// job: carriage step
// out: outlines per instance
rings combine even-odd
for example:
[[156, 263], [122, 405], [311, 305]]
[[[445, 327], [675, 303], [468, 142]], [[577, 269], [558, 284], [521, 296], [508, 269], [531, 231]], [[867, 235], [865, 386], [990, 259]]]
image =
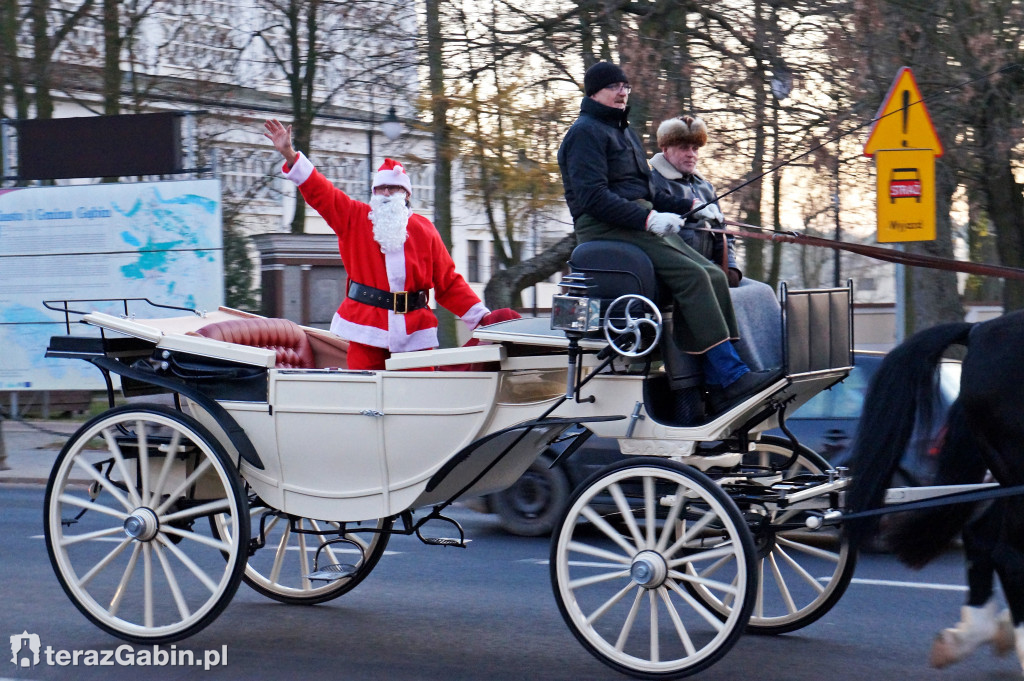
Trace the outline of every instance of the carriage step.
[[307, 579], [314, 581], [321, 581], [330, 582], [353, 576], [357, 572], [358, 568], [354, 565], [348, 564], [331, 564], [322, 567], [307, 576]]
[[421, 537], [421, 541], [426, 545], [451, 546], [465, 548], [466, 546], [471, 540], [464, 540], [456, 538], [432, 537]]

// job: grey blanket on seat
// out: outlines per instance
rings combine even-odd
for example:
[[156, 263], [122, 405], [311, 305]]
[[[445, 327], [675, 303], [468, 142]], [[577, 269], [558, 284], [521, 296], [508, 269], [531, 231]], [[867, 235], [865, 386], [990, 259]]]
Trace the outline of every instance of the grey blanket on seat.
[[775, 292], [769, 285], [759, 281], [743, 278], [739, 286], [730, 290], [741, 339], [735, 345], [738, 353], [752, 370], [761, 370], [782, 366], [782, 346], [781, 307]]

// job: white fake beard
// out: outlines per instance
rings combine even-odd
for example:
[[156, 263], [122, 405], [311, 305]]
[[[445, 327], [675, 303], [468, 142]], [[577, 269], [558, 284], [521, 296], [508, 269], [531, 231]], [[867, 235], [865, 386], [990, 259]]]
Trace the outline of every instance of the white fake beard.
[[386, 254], [402, 249], [407, 237], [407, 227], [410, 211], [405, 204], [405, 194], [388, 196], [382, 195], [373, 195], [370, 200], [371, 211], [369, 217], [373, 225], [373, 236]]

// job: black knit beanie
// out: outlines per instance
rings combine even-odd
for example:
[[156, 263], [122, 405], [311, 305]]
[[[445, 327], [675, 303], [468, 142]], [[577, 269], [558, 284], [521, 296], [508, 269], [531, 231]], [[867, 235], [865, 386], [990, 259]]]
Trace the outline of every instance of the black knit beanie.
[[584, 78], [584, 85], [585, 95], [589, 97], [593, 95], [605, 87], [615, 83], [629, 83], [624, 71], [616, 65], [609, 62], [598, 62], [591, 66], [586, 72]]

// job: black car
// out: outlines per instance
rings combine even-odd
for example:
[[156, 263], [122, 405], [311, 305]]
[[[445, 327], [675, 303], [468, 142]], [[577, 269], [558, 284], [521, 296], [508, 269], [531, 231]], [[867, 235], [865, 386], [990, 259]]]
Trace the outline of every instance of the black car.
[[[834, 466], [847, 466], [868, 386], [884, 357], [884, 353], [857, 351], [855, 355], [854, 368], [843, 382], [817, 395], [786, 418], [786, 426], [795, 435], [799, 442], [825, 457]], [[958, 395], [960, 378], [960, 361], [944, 360], [939, 369], [939, 402], [936, 406], [933, 429], [926, 433], [916, 430], [901, 463], [899, 484], [911, 485], [927, 484], [932, 476], [934, 452], [930, 449], [946, 411]], [[781, 430], [773, 429], [766, 434], [783, 436]]]
[[[616, 439], [593, 436], [573, 455], [553, 468], [549, 466], [559, 451], [554, 450], [542, 455], [516, 483], [507, 490], [470, 501], [468, 505], [477, 510], [497, 514], [502, 527], [510, 533], [525, 536], [540, 536], [551, 532], [576, 486], [595, 471], [622, 457]], [[884, 358], [884, 353], [856, 351], [853, 371], [844, 381], [820, 393], [787, 417], [786, 426], [799, 442], [825, 457], [834, 467], [847, 465], [868, 384]], [[934, 468], [930, 444], [935, 440], [937, 424], [930, 433], [915, 433], [902, 463], [897, 484], [917, 485], [929, 483]], [[941, 423], [943, 414], [959, 393], [960, 362], [944, 360], [940, 366], [940, 401], [935, 424]], [[773, 429], [766, 434], [784, 436], [781, 430]]]

